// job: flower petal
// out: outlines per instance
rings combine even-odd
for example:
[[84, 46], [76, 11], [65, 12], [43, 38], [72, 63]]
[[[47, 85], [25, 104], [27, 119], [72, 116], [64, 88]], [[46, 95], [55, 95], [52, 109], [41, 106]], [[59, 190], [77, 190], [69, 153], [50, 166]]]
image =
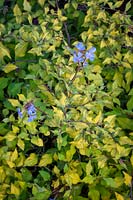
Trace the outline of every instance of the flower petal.
[[81, 42], [80, 42], [76, 45], [75, 46], [77, 49], [82, 51], [85, 50], [85, 47], [83, 43]]

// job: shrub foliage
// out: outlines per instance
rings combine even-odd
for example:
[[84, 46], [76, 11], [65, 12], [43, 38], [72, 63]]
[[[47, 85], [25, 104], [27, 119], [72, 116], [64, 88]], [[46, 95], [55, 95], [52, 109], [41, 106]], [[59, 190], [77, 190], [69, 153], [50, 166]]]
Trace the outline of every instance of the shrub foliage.
[[[133, 62], [133, 30], [131, 1], [115, 0], [73, 0], [69, 1], [47, 0], [24, 0], [8, 1], [0, 0], [0, 9], [0, 115], [1, 119], [0, 126], [0, 200], [45, 200], [49, 199], [84, 200], [107, 200], [111, 199], [124, 200], [128, 200], [133, 198], [133, 89], [133, 70], [132, 66]], [[86, 49], [96, 47], [95, 57], [94, 61], [88, 61], [85, 67], [80, 62], [74, 63], [73, 54], [76, 50], [75, 46], [78, 42], [82, 42]]]

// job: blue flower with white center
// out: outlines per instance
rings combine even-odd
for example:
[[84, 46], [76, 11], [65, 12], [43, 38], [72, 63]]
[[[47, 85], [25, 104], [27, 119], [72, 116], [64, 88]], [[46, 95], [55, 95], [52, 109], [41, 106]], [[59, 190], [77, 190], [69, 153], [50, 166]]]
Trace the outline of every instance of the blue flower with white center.
[[80, 52], [77, 53], [75, 52], [74, 51], [73, 58], [74, 63], [79, 63], [84, 62], [83, 54]]
[[83, 43], [81, 42], [80, 42], [76, 45], [75, 46], [78, 50], [83, 51], [85, 50], [85, 47]]
[[23, 115], [20, 109], [21, 108], [17, 108], [18, 115], [21, 119], [23, 116]]
[[95, 57], [94, 52], [97, 50], [95, 49], [97, 48], [94, 47], [90, 48], [90, 49], [86, 51], [85, 55], [86, 59], [90, 59], [88, 60], [93, 61]]

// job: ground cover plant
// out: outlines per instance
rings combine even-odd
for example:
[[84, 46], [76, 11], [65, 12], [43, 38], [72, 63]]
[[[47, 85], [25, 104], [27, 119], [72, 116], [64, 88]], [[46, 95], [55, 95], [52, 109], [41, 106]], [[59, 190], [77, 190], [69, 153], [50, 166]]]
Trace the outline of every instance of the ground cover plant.
[[132, 1], [116, 0], [28, 0], [0, 0], [0, 120], [0, 200], [88, 200], [133, 200], [133, 87], [133, 70], [132, 66], [133, 62], [133, 16]]

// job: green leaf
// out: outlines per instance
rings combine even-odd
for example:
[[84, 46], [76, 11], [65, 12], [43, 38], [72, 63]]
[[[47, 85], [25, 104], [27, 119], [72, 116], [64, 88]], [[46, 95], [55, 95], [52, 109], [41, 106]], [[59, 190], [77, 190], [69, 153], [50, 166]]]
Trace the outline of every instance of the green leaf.
[[32, 173], [30, 172], [31, 171], [26, 168], [22, 168], [21, 170], [22, 176], [24, 181], [28, 182], [32, 180]]
[[123, 117], [119, 117], [115, 120], [117, 120], [121, 128], [131, 130], [133, 130], [133, 119], [129, 119], [124, 117], [122, 118]]
[[92, 198], [90, 199], [93, 200], [100, 200], [100, 194], [98, 190], [92, 188], [92, 190], [91, 188], [88, 194], [88, 197]]
[[49, 136], [50, 134], [50, 133], [47, 126], [41, 126], [39, 129], [39, 131], [45, 135], [45, 136]]
[[115, 188], [116, 186], [115, 180], [112, 178], [103, 178], [103, 180], [104, 180], [106, 185], [109, 187]]
[[51, 191], [45, 188], [46, 187], [41, 187], [36, 184], [34, 184], [32, 190], [32, 194], [34, 195], [34, 199], [37, 200], [42, 200], [46, 199], [46, 200], [50, 197]]
[[35, 153], [31, 153], [29, 157], [25, 160], [24, 165], [25, 166], [33, 166], [37, 164], [38, 160], [38, 158], [36, 154]]
[[39, 171], [39, 172], [45, 182], [49, 181], [50, 179], [50, 173], [46, 171], [42, 170]]
[[7, 64], [3, 69], [3, 71], [6, 73], [8, 73], [18, 68], [17, 66], [11, 63]]
[[10, 83], [8, 87], [8, 92], [9, 96], [14, 97], [19, 93], [20, 93], [23, 83], [22, 82], [18, 83], [14, 82], [16, 83]]
[[82, 181], [83, 182], [87, 184], [93, 184], [95, 181], [95, 177], [91, 175], [87, 176], [85, 176]]
[[7, 86], [8, 82], [8, 80], [10, 79], [6, 78], [1, 77], [0, 80], [0, 88], [3, 89]]
[[43, 140], [40, 138], [36, 136], [33, 136], [31, 139], [31, 143], [35, 144], [36, 145], [41, 147], [42, 145], [43, 147]]
[[41, 167], [43, 167], [44, 165], [44, 167], [52, 163], [52, 158], [51, 154], [44, 154], [41, 158], [41, 159], [38, 166]]
[[18, 43], [15, 47], [15, 57], [24, 57], [26, 53], [28, 45], [28, 43], [26, 42], [20, 42], [22, 43]]
[[127, 109], [132, 111], [133, 107], [133, 96], [131, 96], [127, 103]]

